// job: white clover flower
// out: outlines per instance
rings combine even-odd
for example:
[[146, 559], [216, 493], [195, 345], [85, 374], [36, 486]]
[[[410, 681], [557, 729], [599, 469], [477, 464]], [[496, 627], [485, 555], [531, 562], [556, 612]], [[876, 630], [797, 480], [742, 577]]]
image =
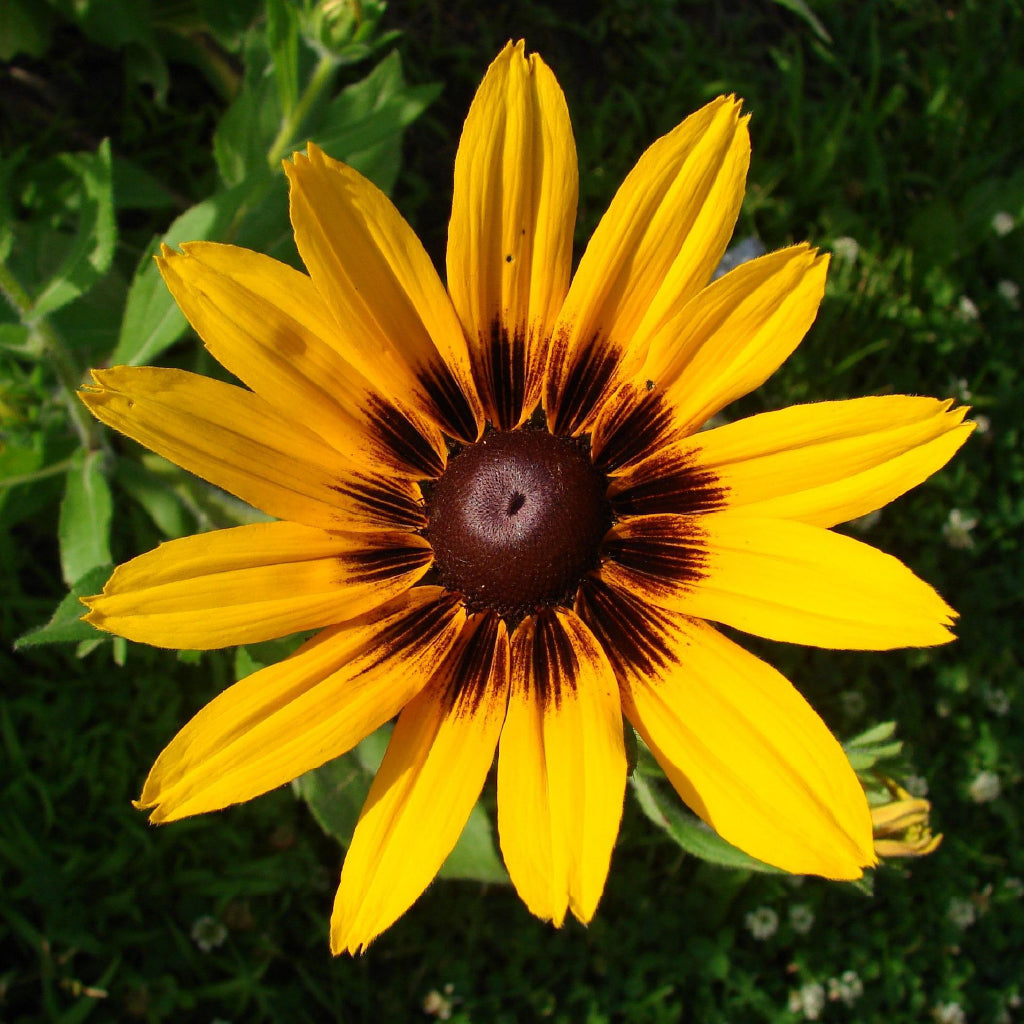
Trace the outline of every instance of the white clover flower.
[[1000, 296], [1011, 308], [1017, 310], [1020, 306], [1020, 289], [1016, 282], [1006, 279], [997, 282], [997, 292]]
[[942, 528], [942, 532], [946, 541], [951, 548], [962, 550], [968, 550], [974, 547], [974, 540], [970, 533], [977, 525], [978, 521], [976, 517], [966, 515], [962, 510], [955, 508], [949, 512], [947, 519]]
[[813, 926], [814, 922], [814, 915], [810, 907], [805, 904], [794, 904], [789, 909], [788, 915], [790, 927], [798, 934], [803, 935], [807, 934]]
[[998, 798], [1001, 792], [1001, 782], [998, 774], [984, 769], [974, 779], [968, 788], [970, 799], [977, 803], [983, 803], [992, 801]]
[[1015, 220], [1012, 214], [1006, 211], [998, 211], [992, 218], [991, 222], [991, 227], [994, 233], [999, 237], [1003, 237], [1012, 232], [1015, 226]]
[[980, 315], [978, 308], [972, 299], [965, 294], [959, 297], [956, 313], [956, 317], [963, 322], [973, 322], [978, 320]]
[[882, 518], [882, 509], [877, 509], [850, 521], [848, 525], [856, 531], [860, 533], [865, 533], [872, 529]]
[[[421, 1005], [424, 1013], [439, 1020], [450, 1020], [453, 1010], [453, 1001], [434, 988], [425, 996]], [[453, 986], [445, 985], [445, 992], [450, 996]]]
[[923, 798], [927, 796], [929, 788], [927, 779], [922, 776], [915, 774], [910, 774], [905, 778], [903, 783], [904, 787], [912, 797]]
[[837, 978], [828, 978], [828, 997], [830, 1001], [838, 1001], [849, 1007], [853, 1005], [863, 994], [864, 989], [863, 984], [857, 973], [852, 970], [847, 970]]
[[853, 238], [849, 236], [841, 236], [833, 240], [831, 248], [833, 253], [838, 261], [853, 264], [857, 259], [859, 255], [860, 249], [859, 243]]
[[788, 1002], [788, 1009], [794, 1013], [801, 1013], [806, 1020], [817, 1020], [825, 1006], [826, 1000], [825, 988], [818, 982], [809, 982], [797, 990], [791, 991]]
[[989, 417], [983, 414], [976, 414], [972, 417], [975, 423], [975, 433], [979, 435], [984, 435], [989, 433], [991, 429], [991, 421]]
[[210, 915], [202, 915], [193, 922], [190, 934], [193, 941], [203, 953], [207, 953], [224, 943], [228, 935], [228, 931], [225, 925], [218, 919]]
[[759, 941], [765, 941], [776, 933], [779, 923], [779, 918], [777, 913], [769, 907], [761, 907], [745, 915], [745, 926], [752, 936]]
[[1009, 694], [1004, 690], [1000, 688], [986, 690], [984, 697], [985, 702], [990, 711], [999, 716], [1004, 716], [1009, 712], [1011, 701]]
[[970, 900], [959, 897], [953, 897], [950, 901], [947, 908], [947, 918], [957, 927], [963, 930], [974, 924], [977, 918], [977, 908]]
[[934, 1006], [932, 1010], [932, 1016], [936, 1024], [966, 1024], [966, 1016], [962, 1008], [959, 1004], [953, 1002], [949, 1003], [939, 1003]]

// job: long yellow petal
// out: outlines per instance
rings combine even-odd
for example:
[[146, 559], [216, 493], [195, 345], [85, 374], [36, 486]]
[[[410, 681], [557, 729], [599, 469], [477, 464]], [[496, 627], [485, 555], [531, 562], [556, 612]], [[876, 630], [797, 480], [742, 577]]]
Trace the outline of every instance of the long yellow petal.
[[656, 335], [642, 375], [655, 384], [649, 392], [644, 381], [627, 383], [608, 403], [594, 431], [593, 448], [602, 465], [612, 470], [633, 464], [672, 441], [687, 436], [723, 407], [762, 384], [797, 347], [814, 319], [823, 294], [828, 260], [803, 243], [740, 265], [690, 300]]
[[702, 516], [652, 515], [619, 522], [606, 545], [610, 558], [601, 571], [602, 578], [616, 581], [654, 603], [693, 616], [710, 619], [771, 639], [831, 648], [880, 650], [909, 646], [933, 646], [954, 639], [949, 628], [957, 615], [939, 595], [895, 558], [850, 537], [799, 522], [748, 517], [738, 513], [722, 512]]
[[169, 648], [209, 649], [261, 641], [354, 618], [382, 605], [410, 587], [427, 572], [433, 558], [428, 543], [416, 534], [397, 532], [386, 534], [338, 534], [287, 522], [246, 525], [171, 541], [118, 567], [99, 595], [82, 599], [91, 611], [83, 618], [98, 628], [138, 641]]
[[525, 57], [524, 43], [508, 44], [491, 65], [478, 90], [466, 120], [455, 163], [455, 185], [447, 255], [448, 288], [470, 342], [475, 377], [487, 417], [502, 430], [517, 426], [538, 402], [551, 330], [569, 285], [578, 184], [575, 146], [565, 98], [553, 74], [536, 53]]
[[620, 588], [589, 580], [580, 591], [580, 612], [610, 654], [619, 680], [625, 713], [652, 751], [683, 800], [724, 838], [756, 858], [790, 872], [853, 880], [874, 862], [871, 818], [865, 795], [841, 747], [812, 708], [782, 675], [702, 622], [647, 605]]
[[137, 805], [141, 809], [153, 808], [150, 820], [157, 824], [221, 808], [265, 793], [345, 752], [404, 707], [422, 689], [459, 634], [466, 617], [459, 601], [435, 587], [419, 587], [405, 593], [388, 607], [322, 632], [289, 658], [246, 677], [212, 700], [179, 732], [153, 765]]
[[556, 433], [576, 433], [586, 428], [603, 401], [622, 381], [639, 373], [656, 330], [706, 284], [725, 249], [739, 211], [749, 159], [749, 135], [735, 98], [720, 97], [683, 121], [677, 128], [653, 144], [644, 154], [619, 189], [584, 253], [560, 314], [552, 343], [545, 403], [550, 427]]
[[473, 383], [468, 348], [457, 314], [424, 248], [389, 199], [366, 178], [309, 143], [308, 154], [297, 153], [284, 167], [290, 183], [290, 211], [298, 250], [322, 298], [333, 313], [345, 342], [349, 361], [385, 395], [407, 395], [409, 401], [452, 436], [475, 442], [483, 425], [483, 414]]
[[404, 913], [426, 888], [458, 840], [492, 764], [507, 706], [509, 689], [509, 648], [505, 624], [492, 613], [469, 618], [458, 640], [429, 683], [400, 715], [383, 761], [369, 793], [347, 853], [331, 920], [331, 947], [334, 953], [359, 951]]
[[711, 495], [717, 508], [742, 509], [744, 515], [798, 520], [827, 528], [884, 506], [940, 469], [964, 443], [974, 425], [962, 423], [966, 408], [950, 409], [951, 402], [910, 396], [884, 396], [798, 406], [758, 415], [701, 433], [671, 445], [637, 465], [613, 481], [609, 492], [618, 514], [711, 511]]
[[193, 473], [273, 516], [327, 529], [344, 530], [415, 529], [424, 525], [418, 487], [387, 472], [362, 472], [315, 435], [285, 418], [258, 396], [239, 387], [180, 370], [146, 367], [118, 367], [91, 371], [95, 383], [78, 394], [99, 420]]
[[573, 612], [551, 608], [523, 621], [512, 638], [512, 692], [499, 746], [498, 775], [498, 822], [501, 847], [513, 884], [531, 912], [560, 926], [568, 909], [585, 924], [592, 917], [601, 896], [621, 816], [626, 773], [619, 695], [612, 670], [597, 640]]
[[438, 475], [444, 469], [445, 445], [437, 427], [397, 400], [388, 402], [347, 362], [340, 348], [338, 325], [309, 277], [276, 260], [238, 247], [207, 242], [184, 243], [181, 254], [165, 247], [158, 264], [170, 291], [214, 357], [283, 415], [302, 424], [357, 464], [370, 470], [384, 465], [394, 471], [418, 478]]

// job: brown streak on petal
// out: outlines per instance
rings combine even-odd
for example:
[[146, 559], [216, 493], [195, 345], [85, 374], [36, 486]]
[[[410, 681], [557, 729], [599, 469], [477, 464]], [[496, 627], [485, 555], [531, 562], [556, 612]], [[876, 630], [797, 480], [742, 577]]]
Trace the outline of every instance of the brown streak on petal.
[[410, 420], [391, 404], [376, 396], [370, 396], [368, 418], [371, 428], [383, 446], [406, 465], [426, 478], [436, 478], [444, 471], [444, 461]]
[[613, 588], [598, 578], [590, 577], [583, 582], [577, 597], [576, 610], [600, 642], [620, 681], [632, 675], [641, 675], [646, 678], [652, 677], [656, 670], [679, 660], [676, 647], [668, 642], [670, 618], [664, 610], [645, 604], [623, 589]]
[[[603, 398], [620, 362], [615, 348], [604, 340], [596, 337], [578, 349], [575, 358], [571, 360], [558, 397], [552, 429], [555, 434], [575, 434], [589, 420], [599, 401]], [[564, 325], [552, 342], [550, 366], [558, 366], [568, 358], [569, 327]]]
[[605, 542], [605, 554], [624, 568], [656, 578], [651, 583], [670, 581], [677, 585], [693, 585], [706, 577], [707, 555], [703, 547], [706, 534], [695, 521], [684, 526], [676, 516], [673, 521], [670, 525], [651, 518], [643, 518], [632, 521], [635, 530], [628, 536], [616, 536], [614, 531]]
[[625, 480], [614, 481], [609, 494], [616, 516], [647, 515], [660, 513], [699, 514], [721, 510], [726, 507], [729, 489], [719, 485], [718, 477], [712, 470], [702, 467], [698, 460], [699, 449], [668, 448], [648, 459], [629, 474], [628, 485]]
[[497, 315], [491, 323], [489, 336], [480, 338], [481, 364], [477, 382], [480, 391], [494, 416], [493, 425], [501, 430], [511, 430], [518, 423], [527, 396], [528, 376], [527, 360], [529, 355], [528, 334], [524, 325], [516, 326], [511, 332]]
[[[477, 623], [468, 622], [464, 630], [474, 630], [450, 654], [444, 671], [449, 674], [441, 701], [446, 713], [459, 718], [475, 715], [487, 692], [487, 686], [494, 668], [507, 676], [508, 646], [504, 643], [498, 644], [501, 619], [493, 613], [485, 613]], [[495, 664], [497, 658], [501, 663]]]
[[595, 450], [595, 464], [605, 472], [611, 472], [623, 466], [637, 461], [657, 451], [671, 440], [673, 421], [672, 410], [667, 406], [661, 392], [646, 392], [624, 405], [606, 425], [602, 424], [601, 437], [599, 441], [600, 448]]
[[475, 441], [478, 433], [476, 420], [470, 403], [459, 384], [446, 366], [440, 362], [437, 366], [425, 369], [418, 374], [418, 381], [433, 404], [441, 428], [452, 437], [470, 443]]
[[[329, 485], [331, 490], [362, 505], [366, 510], [375, 514], [380, 520], [382, 525], [399, 529], [418, 530], [427, 524], [421, 505], [409, 495], [397, 493], [385, 482], [363, 477], [359, 482], [351, 481]], [[344, 517], [339, 516], [339, 526], [344, 527], [345, 523]]]
[[533, 682], [539, 699], [543, 706], [552, 705], [557, 709], [561, 704], [563, 687], [574, 689], [579, 666], [571, 642], [555, 613], [550, 609], [542, 609], [536, 616], [533, 634], [532, 665]]
[[378, 547], [350, 553], [341, 560], [345, 563], [351, 563], [352, 569], [346, 564], [346, 575], [349, 581], [356, 584], [379, 583], [421, 567], [429, 562], [433, 556], [429, 548], [417, 547]]
[[457, 596], [445, 594], [436, 600], [422, 605], [392, 622], [373, 639], [374, 655], [362, 668], [360, 674], [373, 670], [397, 653], [410, 661], [435, 642], [451, 624], [456, 608], [461, 602]]

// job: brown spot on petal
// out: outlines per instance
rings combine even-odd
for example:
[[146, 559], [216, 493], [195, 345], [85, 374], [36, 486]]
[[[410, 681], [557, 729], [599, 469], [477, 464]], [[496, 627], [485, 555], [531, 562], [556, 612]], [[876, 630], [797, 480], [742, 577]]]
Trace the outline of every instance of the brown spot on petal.
[[699, 450], [676, 447], [663, 449], [629, 473], [628, 478], [614, 481], [609, 492], [613, 508], [617, 516], [655, 514], [660, 513], [697, 514], [717, 511], [727, 507], [728, 488], [720, 485], [717, 475], [711, 470], [701, 466], [698, 461]]

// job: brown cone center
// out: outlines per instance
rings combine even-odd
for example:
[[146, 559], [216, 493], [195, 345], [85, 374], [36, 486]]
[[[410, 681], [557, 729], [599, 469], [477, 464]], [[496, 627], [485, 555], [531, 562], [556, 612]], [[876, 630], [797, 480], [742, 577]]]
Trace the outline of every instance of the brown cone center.
[[435, 486], [429, 502], [427, 535], [435, 554], [435, 568], [444, 587], [462, 593], [471, 611], [491, 609], [508, 618], [519, 618], [541, 607], [570, 600], [585, 573], [597, 566], [600, 544], [612, 521], [606, 478], [593, 467], [586, 442], [552, 435], [542, 430], [521, 430], [491, 433], [455, 456]]

